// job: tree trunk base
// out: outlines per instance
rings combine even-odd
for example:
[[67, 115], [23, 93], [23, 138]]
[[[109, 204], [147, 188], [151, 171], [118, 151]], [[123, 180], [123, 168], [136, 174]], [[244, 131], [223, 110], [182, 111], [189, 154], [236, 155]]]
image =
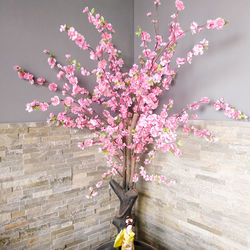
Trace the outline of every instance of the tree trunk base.
[[120, 208], [119, 215], [114, 218], [113, 220], [113, 224], [117, 227], [118, 233], [124, 228], [126, 227], [126, 218], [128, 215], [131, 219], [131, 212], [135, 202], [138, 196], [138, 191], [137, 193], [136, 189], [131, 189], [127, 191], [122, 188], [116, 181], [112, 179], [110, 182], [110, 185], [118, 197], [120, 201]]

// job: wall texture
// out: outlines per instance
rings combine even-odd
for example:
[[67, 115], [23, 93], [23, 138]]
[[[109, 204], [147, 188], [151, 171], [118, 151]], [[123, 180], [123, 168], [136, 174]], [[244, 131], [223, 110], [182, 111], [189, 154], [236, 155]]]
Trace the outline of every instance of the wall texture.
[[77, 146], [77, 142], [89, 136], [87, 132], [54, 127], [49, 127], [43, 123], [17, 123], [13, 124], [0, 124], [0, 249], [90, 249], [111, 238], [117, 232], [110, 222], [117, 211], [118, 201], [106, 182], [101, 189], [98, 199], [87, 200], [84, 196], [88, 194], [88, 187], [100, 180], [101, 175], [106, 169], [106, 162], [96, 148], [82, 151]]
[[[97, 13], [101, 13], [106, 19], [113, 24], [116, 31], [114, 37], [114, 42], [121, 51], [127, 67], [133, 63], [133, 44], [134, 40], [133, 27], [133, 0], [60, 0], [0, 0], [0, 28], [1, 32], [0, 47], [0, 70], [1, 74], [0, 87], [0, 106], [5, 108], [0, 110], [0, 122], [16, 122], [39, 121], [45, 121], [51, 110], [45, 113], [39, 112], [35, 112], [31, 115], [25, 111], [25, 105], [35, 99], [43, 101], [49, 101], [53, 94], [45, 88], [36, 88], [24, 81], [19, 80], [16, 73], [13, 69], [13, 65], [20, 65], [25, 69], [30, 71], [37, 76], [42, 76], [50, 82], [57, 82], [56, 73], [51, 70], [47, 62], [47, 56], [42, 53], [43, 49], [48, 49], [55, 54], [60, 63], [65, 63], [65, 54], [70, 54], [87, 68], [92, 70], [95, 65], [89, 58], [89, 53], [86, 51], [82, 51], [67, 37], [66, 33], [62, 33], [58, 30], [61, 24], [66, 24], [74, 27], [85, 36], [88, 42], [95, 48], [99, 40], [98, 33], [88, 21], [87, 16], [82, 14], [83, 7], [95, 8]], [[94, 80], [88, 78], [80, 77], [81, 82], [89, 89], [93, 88]]]
[[194, 125], [212, 130], [218, 139], [215, 145], [193, 136], [179, 135], [183, 141], [183, 154], [181, 158], [177, 158], [170, 155], [159, 153], [148, 170], [149, 173], [158, 173], [177, 180], [177, 185], [166, 187], [152, 183], [146, 182], [141, 183], [139, 200], [137, 205], [138, 223], [138, 233], [140, 237], [150, 242], [159, 249], [184, 250], [245, 250], [250, 249], [250, 197], [249, 193], [250, 187], [250, 123], [228, 122], [196, 121]]
[[[207, 1], [201, 0], [184, 0], [185, 7], [184, 11], [180, 13], [179, 21], [183, 30], [188, 29], [191, 23], [195, 21], [201, 24], [205, 23], [207, 19], [214, 19], [218, 17], [222, 17], [229, 21], [229, 25], [225, 26], [223, 31], [214, 31], [206, 30], [197, 35], [188, 34], [183, 38], [179, 40], [176, 50], [176, 56], [185, 57], [187, 52], [193, 48], [194, 44], [199, 42], [205, 37], [209, 42], [209, 49], [201, 56], [194, 57], [191, 65], [183, 65], [177, 75], [175, 84], [168, 93], [163, 96], [162, 102], [167, 102], [168, 98], [172, 98], [175, 101], [173, 109], [174, 112], [179, 112], [188, 104], [200, 99], [201, 97], [206, 96], [214, 99], [224, 97], [226, 101], [236, 106], [243, 111], [250, 114], [249, 96], [248, 95], [250, 88], [250, 75], [248, 58], [250, 54], [250, 33], [249, 26], [250, 18], [249, 14], [250, 10], [250, 1], [246, 0], [233, 1], [223, 0], [218, 1], [214, 0]], [[155, 16], [155, 11], [153, 7], [153, 0], [134, 0], [134, 29], [137, 30], [139, 25], [145, 30], [150, 31], [152, 35], [155, 33], [150, 19], [145, 14], [151, 10], [153, 19]], [[161, 0], [160, 13], [160, 31], [164, 38], [168, 38], [168, 24], [170, 20], [170, 16], [175, 10], [175, 0]], [[217, 113], [211, 108], [201, 110], [200, 115], [200, 119], [222, 120], [227, 118]], [[134, 51], [134, 57], [136, 62], [141, 49], [140, 46], [140, 39], [135, 36]]]

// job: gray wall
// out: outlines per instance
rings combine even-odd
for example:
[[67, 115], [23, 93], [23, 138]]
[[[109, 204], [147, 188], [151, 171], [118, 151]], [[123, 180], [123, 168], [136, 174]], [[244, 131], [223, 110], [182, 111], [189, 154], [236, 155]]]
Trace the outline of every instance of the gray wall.
[[[13, 65], [20, 65], [37, 75], [42, 75], [49, 81], [56, 81], [55, 73], [50, 70], [47, 64], [47, 57], [41, 53], [46, 48], [55, 52], [59, 60], [64, 62], [64, 53], [71, 53], [73, 57], [90, 66], [92, 66], [87, 54], [81, 51], [68, 39], [65, 33], [61, 34], [59, 30], [60, 24], [66, 23], [73, 26], [86, 36], [90, 43], [96, 44], [98, 36], [93, 27], [89, 25], [86, 16], [82, 15], [81, 11], [85, 6], [94, 7], [106, 17], [114, 25], [116, 32], [114, 40], [122, 50], [125, 61], [128, 66], [133, 63], [133, 55], [136, 62], [139, 51], [138, 38], [133, 36], [134, 32], [133, 26], [136, 30], [139, 24], [145, 29], [152, 30], [150, 21], [145, 16], [148, 10], [152, 9], [152, 0], [70, 0], [0, 0], [0, 27], [1, 31], [0, 46], [0, 69], [1, 74], [0, 87], [0, 122], [44, 121], [52, 109], [45, 113], [35, 112], [28, 114], [25, 110], [25, 104], [35, 99], [47, 101], [53, 94], [42, 88], [36, 88], [17, 78], [17, 74], [12, 69]], [[186, 7], [180, 19], [186, 29], [193, 20], [201, 23], [210, 18], [221, 16], [229, 20], [230, 24], [221, 32], [212, 31], [204, 32], [199, 36], [187, 36], [179, 42], [178, 56], [182, 56], [191, 48], [195, 41], [199, 41], [205, 37], [210, 41], [210, 47], [206, 55], [194, 59], [192, 65], [185, 65], [180, 71], [176, 80], [176, 84], [163, 99], [174, 98], [175, 104], [173, 111], [178, 111], [188, 103], [191, 103], [204, 95], [212, 98], [223, 97], [229, 102], [235, 105], [250, 115], [250, 103], [248, 97], [250, 78], [248, 58], [250, 54], [250, 39], [249, 22], [250, 2], [246, 0], [233, 1], [223, 0], [217, 1], [213, 0], [209, 1], [185, 0]], [[161, 11], [161, 31], [167, 36], [167, 25], [174, 6], [174, 1], [162, 0]], [[217, 120], [224, 119], [223, 115], [209, 108], [202, 111], [200, 118]], [[82, 79], [89, 87], [95, 82], [90, 79]]]
[[[250, 103], [249, 99], [250, 83], [249, 57], [250, 55], [250, 31], [249, 27], [250, 19], [250, 0], [244, 0], [235, 1], [231, 0], [212, 0], [208, 1], [200, 0], [184, 0], [185, 8], [179, 19], [184, 30], [188, 29], [191, 22], [195, 21], [202, 25], [208, 19], [214, 19], [218, 17], [222, 17], [229, 21], [229, 25], [225, 26], [223, 31], [206, 31], [197, 36], [189, 34], [179, 41], [176, 56], [184, 57], [188, 51], [192, 48], [195, 42], [198, 42], [205, 38], [210, 42], [209, 49], [204, 55], [193, 58], [193, 64], [184, 65], [177, 76], [175, 85], [164, 98], [173, 98], [175, 102], [173, 111], [178, 112], [187, 104], [194, 102], [204, 96], [212, 98], [217, 98], [224, 97], [224, 99], [250, 115]], [[134, 13], [135, 11], [134, 21], [135, 31], [140, 24], [143, 29], [151, 31], [154, 34], [152, 25], [149, 18], [146, 17], [146, 13], [151, 10], [154, 15], [154, 9], [152, 4], [153, 0], [134, 0]], [[162, 4], [160, 8], [160, 29], [165, 38], [168, 36], [168, 24], [170, 20], [170, 16], [174, 10], [174, 0], [161, 0]], [[205, 119], [221, 120], [226, 119], [221, 113], [216, 112], [211, 108], [206, 108], [199, 117]], [[134, 47], [134, 57], [136, 62], [140, 52], [139, 45], [140, 40], [136, 36]]]
[[[35, 99], [43, 101], [49, 100], [53, 94], [44, 88], [36, 88], [27, 82], [19, 80], [15, 71], [12, 69], [15, 64], [19, 65], [39, 76], [44, 76], [49, 82], [57, 81], [55, 72], [51, 71], [47, 63], [47, 57], [41, 52], [45, 49], [55, 52], [59, 60], [64, 63], [64, 55], [69, 52], [73, 57], [81, 61], [83, 65], [87, 65], [87, 68], [92, 68], [88, 53], [81, 51], [73, 42], [68, 39], [66, 33], [60, 33], [59, 28], [61, 24], [67, 24], [74, 27], [86, 37], [90, 44], [95, 46], [98, 41], [98, 34], [92, 25], [88, 23], [87, 16], [82, 14], [82, 9], [86, 6], [93, 7], [115, 26], [116, 33], [114, 36], [114, 41], [123, 52], [123, 57], [127, 65], [131, 65], [133, 61], [133, 22], [133, 0], [70, 0], [4, 0], [0, 0], [0, 28], [1, 32], [0, 45], [0, 69], [1, 74], [0, 87], [0, 122], [45, 121], [52, 108], [47, 112], [34, 112], [30, 114], [25, 111], [25, 104]], [[89, 80], [81, 79], [89, 85], [94, 83]]]

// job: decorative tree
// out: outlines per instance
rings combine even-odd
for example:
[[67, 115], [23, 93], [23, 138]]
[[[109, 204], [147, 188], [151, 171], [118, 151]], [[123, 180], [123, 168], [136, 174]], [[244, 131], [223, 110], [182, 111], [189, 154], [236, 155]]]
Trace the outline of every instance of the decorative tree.
[[[48, 62], [51, 68], [57, 70], [57, 78], [67, 81], [63, 86], [46, 82], [43, 77], [36, 78], [30, 73], [18, 66], [14, 67], [21, 79], [27, 80], [30, 84], [47, 86], [50, 91], [61, 93], [51, 98], [50, 102], [40, 102], [36, 100], [27, 104], [26, 111], [31, 112], [35, 110], [46, 111], [51, 105], [56, 106], [60, 104], [64, 107], [64, 111], [57, 114], [50, 113], [48, 122], [57, 126], [61, 125], [68, 128], [89, 129], [93, 134], [93, 138], [77, 143], [81, 149], [95, 145], [100, 145], [100, 151], [106, 155], [109, 170], [101, 176], [104, 180], [111, 178], [110, 184], [120, 200], [120, 214], [114, 218], [113, 223], [120, 231], [125, 225], [125, 218], [131, 215], [132, 208], [138, 196], [136, 186], [139, 176], [145, 180], [170, 185], [176, 182], [161, 175], [148, 175], [144, 166], [149, 164], [157, 151], [170, 152], [177, 156], [181, 155], [180, 147], [182, 142], [177, 139], [177, 129], [182, 128], [184, 132], [203, 137], [211, 143], [215, 138], [207, 129], [200, 130], [193, 126], [188, 126], [188, 120], [197, 118], [195, 112], [201, 104], [213, 105], [216, 110], [224, 111], [225, 115], [236, 120], [248, 120], [247, 116], [226, 103], [221, 99], [213, 101], [205, 97], [187, 106], [178, 113], [169, 115], [169, 111], [173, 105], [173, 101], [169, 100], [158, 112], [159, 100], [163, 92], [169, 90], [172, 81], [183, 64], [192, 62], [192, 58], [203, 54], [208, 48], [208, 42], [205, 38], [197, 44], [196, 43], [183, 59], [179, 57], [173, 62], [177, 41], [188, 32], [195, 34], [205, 29], [214, 29], [221, 30], [227, 22], [223, 19], [207, 20], [202, 26], [193, 21], [188, 30], [183, 31], [178, 20], [179, 13], [184, 9], [183, 1], [175, 0], [176, 12], [170, 16], [172, 20], [169, 24], [169, 36], [166, 42], [159, 33], [159, 18], [158, 9], [160, 5], [160, 0], [154, 0], [156, 10], [156, 19], [152, 19], [155, 31], [154, 39], [151, 39], [150, 34], [140, 28], [135, 34], [141, 38], [142, 53], [139, 57], [140, 65], [134, 64], [128, 72], [123, 72], [122, 68], [124, 63], [121, 57], [121, 51], [116, 48], [112, 42], [112, 37], [115, 32], [112, 25], [93, 9], [90, 11], [87, 6], [83, 11], [88, 17], [89, 22], [95, 26], [101, 37], [96, 48], [91, 47], [83, 36], [72, 27], [61, 25], [60, 32], [66, 31], [69, 37], [80, 49], [89, 51], [91, 60], [96, 61], [97, 65], [93, 70], [88, 70], [70, 56], [66, 54], [67, 64], [63, 66], [57, 62], [54, 54], [47, 50], [43, 52], [48, 55]], [[78, 82], [78, 71], [84, 76], [95, 75], [97, 84], [91, 93]], [[94, 198], [103, 181], [99, 181], [94, 187], [90, 187], [90, 192], [86, 198]], [[118, 184], [111, 176], [119, 175], [122, 179], [122, 185]], [[150, 12], [146, 14], [150, 19], [152, 15]], [[146, 160], [142, 163], [142, 156]], [[102, 111], [97, 112], [102, 106]], [[153, 47], [149, 48], [150, 43]]]

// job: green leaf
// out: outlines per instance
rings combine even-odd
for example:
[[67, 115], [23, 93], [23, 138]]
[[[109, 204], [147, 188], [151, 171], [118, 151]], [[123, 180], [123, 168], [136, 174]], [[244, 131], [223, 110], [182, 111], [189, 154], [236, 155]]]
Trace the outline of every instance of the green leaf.
[[182, 142], [183, 141], [179, 140], [178, 139], [177, 144], [180, 148], [181, 147], [183, 146]]
[[91, 11], [91, 12], [94, 16], [95, 12], [95, 8], [92, 8]]
[[244, 119], [245, 117], [245, 115], [243, 114], [239, 114], [238, 117], [238, 119]]
[[161, 51], [161, 49], [158, 49], [157, 51], [158, 55]]
[[120, 53], [116, 53], [116, 57], [120, 58], [119, 57], [122, 55]]
[[32, 109], [36, 110], [40, 110], [40, 107], [38, 106], [36, 106]]
[[176, 74], [173, 74], [172, 76], [173, 80], [176, 76]]
[[54, 58], [56, 56], [54, 55], [56, 54], [52, 53], [51, 52], [50, 57]]
[[63, 107], [67, 110], [71, 108], [69, 106], [65, 106]]
[[102, 77], [102, 74], [98, 73], [96, 73], [96, 76], [100, 78]]
[[136, 134], [136, 130], [134, 129], [130, 132], [132, 132], [132, 134]]
[[99, 133], [101, 137], [106, 138], [107, 136], [105, 132], [101, 132]]
[[118, 117], [115, 121], [116, 126], [118, 123], [119, 125], [120, 120], [121, 122], [121, 117], [119, 115]]
[[169, 111], [173, 106], [172, 105], [168, 105], [167, 108]]
[[107, 104], [103, 107], [108, 108], [109, 106]]
[[116, 132], [113, 133], [114, 136], [118, 136], [118, 133]]
[[175, 44], [174, 44], [170, 47], [170, 51], [174, 51], [175, 48]]
[[90, 99], [92, 98], [91, 94], [88, 94], [87, 98]]
[[142, 57], [140, 59], [144, 64], [146, 61], [146, 59]]
[[134, 33], [138, 36], [140, 36], [142, 32], [142, 31], [141, 27], [139, 25], [139, 28], [137, 32]]
[[130, 85], [130, 81], [128, 82], [126, 82], [125, 85], [128, 86]]
[[226, 20], [225, 23], [225, 25], [229, 24], [229, 21]]
[[68, 26], [66, 26], [65, 29], [67, 31], [71, 28]]
[[105, 154], [108, 154], [108, 150], [106, 149], [105, 149], [101, 151]]
[[208, 50], [208, 46], [204, 46], [203, 45], [204, 49]]
[[165, 132], [169, 134], [170, 132], [169, 128], [164, 127], [163, 130], [163, 132]]
[[149, 82], [152, 87], [154, 84], [153, 80], [150, 80]]
[[159, 63], [157, 70], [157, 72], [161, 71], [162, 69], [161, 63], [160, 65]]

